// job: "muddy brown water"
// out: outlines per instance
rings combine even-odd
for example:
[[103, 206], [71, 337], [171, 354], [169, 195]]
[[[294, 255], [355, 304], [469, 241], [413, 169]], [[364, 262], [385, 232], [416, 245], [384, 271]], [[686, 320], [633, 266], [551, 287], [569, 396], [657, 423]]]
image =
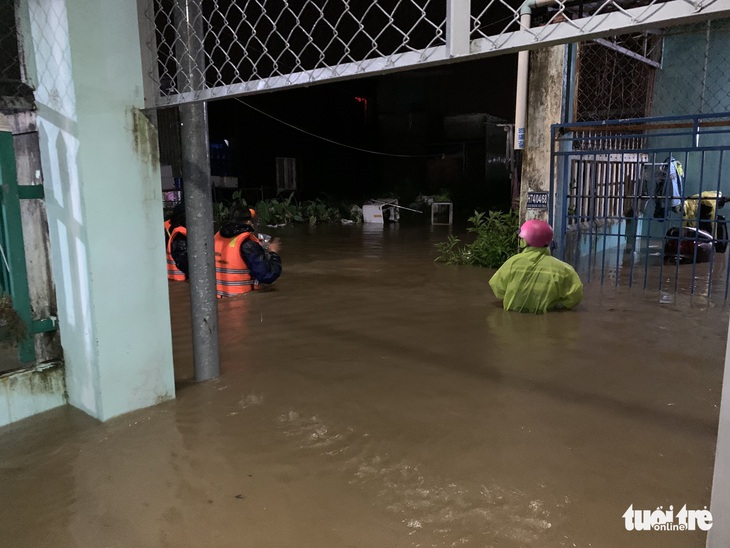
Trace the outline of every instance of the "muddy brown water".
[[434, 243], [446, 239], [447, 228], [346, 226], [282, 230], [284, 273], [272, 290], [219, 302], [222, 377], [205, 383], [193, 384], [187, 286], [175, 283], [170, 290], [178, 399], [101, 424], [72, 408], [59, 409], [0, 430], [0, 545], [11, 547], [410, 547], [704, 547], [703, 532], [626, 532], [622, 516], [630, 504], [636, 509], [709, 507], [728, 313], [726, 307], [703, 298], [588, 286], [585, 300], [576, 311], [534, 316], [503, 312], [486, 286], [491, 270], [435, 264]]

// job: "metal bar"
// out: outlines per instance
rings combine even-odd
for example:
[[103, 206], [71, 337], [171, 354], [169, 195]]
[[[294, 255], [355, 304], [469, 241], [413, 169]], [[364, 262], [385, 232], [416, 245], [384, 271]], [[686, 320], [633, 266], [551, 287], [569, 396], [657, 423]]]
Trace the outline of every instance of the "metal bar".
[[608, 179], [610, 175], [610, 162], [606, 162], [605, 166], [601, 170], [603, 177], [602, 204], [603, 213], [603, 229], [602, 233], [603, 239], [601, 269], [601, 279], [604, 280], [605, 274], [606, 252], [607, 241], [608, 211], [608, 199], [609, 194], [608, 189]]
[[702, 79], [702, 84], [700, 102], [700, 108], [699, 112], [703, 112], [705, 104], [705, 97], [707, 89], [707, 77], [708, 73], [709, 57], [711, 38], [711, 21], [706, 21], [706, 34], [703, 66]]
[[[648, 218], [648, 227], [646, 239], [646, 250], [644, 253], [644, 279], [643, 288], [646, 289], [648, 284], [648, 268], [649, 252], [651, 240], [652, 219]], [[652, 189], [650, 193], [654, 199], [654, 205], [655, 207], [656, 193], [656, 184], [654, 172], [652, 170], [651, 183]], [[652, 164], [656, 164], [656, 153], [653, 153]], [[643, 242], [641, 246], [645, 246]], [[643, 234], [641, 238], [644, 238]]]
[[[212, 194], [210, 169], [207, 112], [205, 102], [181, 105], [180, 109], [183, 174], [183, 188], [188, 239], [187, 244], [189, 267], [194, 364], [196, 382], [218, 377], [220, 373], [220, 363], [218, 343], [218, 320], [214, 255]], [[177, 25], [185, 47], [178, 50], [178, 58], [183, 68], [178, 88], [188, 87], [195, 89], [202, 84], [202, 75], [204, 69], [202, 15], [199, 4], [191, 0], [177, 0]]]
[[208, 87], [176, 94], [159, 97], [155, 101], [158, 107], [172, 106], [195, 101], [225, 98], [269, 92], [276, 89], [297, 87], [323, 83], [332, 80], [342, 81], [355, 78], [373, 76], [405, 69], [428, 67], [446, 63], [450, 60], [446, 45], [425, 48], [417, 52], [405, 52], [393, 57], [380, 57], [357, 62], [343, 63], [336, 66], [311, 69], [285, 75], [250, 80], [242, 83]]
[[[635, 132], [629, 133], [607, 133], [604, 135], [596, 135], [592, 139], [596, 144], [600, 144], [604, 142], [622, 140], [628, 140], [636, 137], [636, 132], [640, 131], [643, 132], [652, 131], [650, 136], [655, 139], [662, 137], [690, 137], [686, 131], [675, 131], [667, 132], [655, 130], [653, 126], [647, 126], [642, 128], [637, 127]], [[630, 147], [622, 148], [612, 148], [607, 145], [603, 147], [603, 152], [608, 153], [638, 152], [646, 150], [647, 147], [642, 147], [634, 148]], [[729, 128], [728, 129], [716, 131], [712, 130], [702, 132], [702, 135], [716, 135], [725, 136], [730, 134], [730, 122], [723, 122], [721, 125]], [[566, 131], [584, 132], [585, 130], [575, 127], [566, 127]], [[696, 148], [700, 145], [693, 141], [691, 148]], [[557, 141], [562, 142], [567, 139], [558, 137]], [[592, 131], [600, 131], [607, 132], [606, 128], [602, 130], [598, 129]], [[687, 125], [682, 127], [690, 128], [695, 126]], [[675, 146], [674, 148], [679, 150], [683, 148]]]
[[0, 203], [3, 229], [7, 246], [5, 250], [9, 266], [9, 288], [14, 308], [27, 327], [28, 333], [25, 339], [18, 345], [19, 361], [23, 363], [31, 362], [36, 359], [33, 337], [30, 328], [32, 320], [25, 253], [23, 240], [22, 221], [16, 171], [13, 135], [9, 132], [0, 131], [0, 184], [2, 188]]
[[[698, 201], [698, 211], [700, 210], [701, 198], [705, 181], [705, 165], [706, 151], [701, 151], [700, 173], [699, 192], [700, 198]], [[699, 232], [695, 232], [694, 260], [692, 266], [692, 279], [690, 293], [694, 294], [696, 283], [696, 269], [698, 249]], [[699, 220], [696, 228], [700, 228]], [[714, 241], [713, 243], [713, 255], [714, 253]], [[714, 233], [712, 233], [713, 237]]]
[[593, 41], [603, 46], [616, 51], [624, 55], [637, 60], [648, 65], [659, 69], [661, 68], [661, 64], [645, 57], [626, 48], [602, 38], [598, 38]]
[[43, 185], [18, 185], [18, 195], [20, 200], [29, 199], [45, 199], [44, 189]]
[[[624, 201], [626, 193], [625, 183], [626, 175], [625, 155], [621, 155], [621, 159], [618, 190], [618, 213], [622, 217], [619, 221], [619, 228], [617, 238], [615, 272], [616, 272], [615, 287], [619, 287], [619, 276], [621, 265], [620, 257], [621, 259], [622, 239], [626, 239], [627, 235], [626, 226], [626, 222], [624, 214]], [[621, 227], [623, 223], [623, 235]]]
[[51, 317], [38, 320], [33, 320], [32, 322], [31, 329], [33, 334], [46, 333], [51, 332], [57, 330], [58, 326], [58, 321], [56, 317]]
[[667, 2], [607, 13], [589, 15], [584, 18], [555, 23], [542, 27], [536, 32], [537, 27], [530, 32], [523, 30], [505, 33], [495, 37], [477, 39], [472, 42], [472, 52], [476, 54], [490, 52], [503, 54], [525, 49], [536, 49], [560, 44], [618, 35], [628, 32], [635, 32], [649, 28], [678, 26], [726, 17], [730, 14], [730, 0], [717, 0], [710, 4], [699, 7], [683, 0], [675, 0]]
[[154, 4], [153, 0], [137, 0], [137, 6], [142, 72], [143, 94], [145, 107], [149, 109], [155, 106], [155, 99], [158, 94], [156, 82], [160, 81], [157, 59], [154, 20]]
[[470, 24], [471, 0], [447, 0], [446, 31], [446, 44], [449, 57], [455, 57], [468, 55], [470, 47]]
[[643, 193], [643, 173], [641, 170], [641, 165], [637, 156], [637, 164], [636, 168], [637, 172], [636, 181], [636, 187], [634, 191], [632, 210], [634, 217], [631, 221], [634, 223], [633, 230], [633, 240], [631, 244], [631, 250], [629, 272], [629, 289], [633, 286], [634, 269], [636, 262], [636, 247], [641, 241], [638, 229], [639, 229], [639, 215], [643, 215], [643, 209], [641, 212], [640, 209], [639, 195]]
[[603, 120], [599, 122], [594, 121], [574, 122], [567, 124], [556, 124], [562, 128], [595, 129], [604, 129], [611, 126], [625, 126], [638, 125], [643, 126], [655, 124], [664, 124], [668, 126], [683, 123], [682, 127], [691, 127], [698, 122], [701, 126], [708, 125], [713, 125], [712, 120], [718, 121], [730, 119], [730, 114], [726, 111], [715, 113], [691, 114], [672, 115], [648, 117], [623, 119]]
[[589, 215], [589, 233], [588, 262], [589, 282], [592, 277], [594, 248], [594, 237], [596, 213], [596, 179], [597, 173], [596, 156], [594, 153], [592, 164], [589, 164], [591, 167], [589, 191], [588, 209]]
[[554, 151], [555, 145], [554, 136], [554, 132], [551, 126], [550, 154], [549, 167], [549, 199], [548, 222], [555, 230], [555, 219], [554, 210], [557, 205], [554, 201], [555, 183], [555, 161], [554, 163], [555, 156]]
[[[725, 151], [720, 150], [720, 157], [717, 164], [720, 168], [717, 174], [718, 179], [717, 184], [717, 188], [719, 189], [721, 185], [722, 171], [723, 156], [725, 155]], [[727, 255], [723, 255], [725, 263], [725, 293], [724, 298], [727, 299], [728, 281], [730, 278], [730, 272], [727, 267]], [[726, 246], [725, 251], [726, 254], [730, 254], [730, 249], [729, 251]], [[730, 245], [730, 242], [726, 242], [726, 245]], [[730, 221], [730, 219], [726, 219], [726, 222]], [[730, 234], [728, 234], [728, 238], [730, 239]], [[727, 227], [727, 223], [725, 226]]]
[[[4, 231], [0, 229], [0, 274], [1, 272], [0, 281], [0, 292], [5, 293], [10, 293], [10, 268], [5, 251], [7, 245]], [[0, 193], [0, 203], [2, 200], [2, 193]], [[2, 214], [0, 211], [0, 222]]]
[[[664, 218], [659, 221], [655, 214], [652, 218], [652, 223], [661, 222], [662, 230], [664, 227], [663, 221], [664, 222], [668, 215], [668, 207], [669, 203], [667, 193], [667, 186], [668, 182], [665, 176], [664, 179], [661, 198], [663, 203]], [[659, 265], [658, 290], [661, 291], [663, 286], [664, 264], [663, 258], [662, 256]], [[649, 233], [650, 238], [649, 242], [651, 242], [651, 229]], [[655, 183], [655, 194], [656, 192], [656, 181]], [[663, 246], [662, 248], [662, 254], [663, 252]], [[675, 284], [676, 282], [676, 276], [675, 278]], [[671, 157], [671, 152], [669, 154]]]
[[598, 123], [594, 121], [580, 122], [574, 122], [567, 124], [558, 124], [558, 127], [564, 131], [588, 131], [592, 130], [603, 131], [617, 129], [623, 129], [627, 131], [654, 129], [690, 128], [697, 126], [702, 127], [719, 127], [730, 125], [730, 116], [727, 112], [715, 114], [703, 114], [700, 118], [696, 115], [676, 115], [678, 116], [612, 120], [606, 120]]

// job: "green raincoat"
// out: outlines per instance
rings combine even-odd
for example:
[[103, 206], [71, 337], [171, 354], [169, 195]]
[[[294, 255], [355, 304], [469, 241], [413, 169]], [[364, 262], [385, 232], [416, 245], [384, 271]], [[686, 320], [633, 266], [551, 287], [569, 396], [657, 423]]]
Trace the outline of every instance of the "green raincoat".
[[[722, 193], [715, 191], [705, 191], [700, 194], [696, 194], [685, 200], [684, 205], [684, 226], [697, 228], [697, 222], [700, 217], [698, 209], [701, 205], [706, 207], [709, 211], [709, 218], [705, 220], [712, 224], [712, 232], [716, 232], [716, 225], [718, 201], [722, 197]], [[714, 238], [717, 235], [712, 234]], [[701, 222], [700, 228], [703, 227]]]
[[542, 313], [558, 307], [571, 308], [575, 306], [583, 299], [583, 285], [574, 269], [570, 265], [551, 256], [548, 248], [527, 247], [523, 251], [507, 260], [490, 279], [489, 284], [497, 298], [502, 299], [505, 310], [536, 313]]

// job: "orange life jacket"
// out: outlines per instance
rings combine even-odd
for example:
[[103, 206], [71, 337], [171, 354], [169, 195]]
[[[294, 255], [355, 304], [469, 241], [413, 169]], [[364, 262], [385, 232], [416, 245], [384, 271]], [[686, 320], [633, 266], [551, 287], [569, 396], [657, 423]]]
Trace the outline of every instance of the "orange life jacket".
[[172, 244], [177, 235], [181, 234], [186, 237], [187, 235], [186, 227], [178, 226], [170, 232], [170, 236], [168, 240], [166, 253], [167, 261], [167, 265], [168, 279], [174, 281], [183, 281], [187, 278], [185, 274], [177, 268], [176, 264], [171, 254]]
[[215, 253], [216, 287], [218, 297], [231, 297], [247, 293], [260, 287], [258, 282], [251, 275], [249, 270], [240, 253], [240, 246], [249, 239], [258, 243], [258, 239], [251, 232], [244, 232], [232, 238], [223, 238], [218, 231], [214, 238]]

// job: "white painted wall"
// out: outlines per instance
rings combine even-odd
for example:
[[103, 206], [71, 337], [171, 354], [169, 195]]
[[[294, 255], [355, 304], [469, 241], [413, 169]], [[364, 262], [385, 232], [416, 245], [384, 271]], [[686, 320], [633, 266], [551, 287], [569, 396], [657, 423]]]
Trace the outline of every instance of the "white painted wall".
[[66, 403], [65, 393], [64, 372], [63, 367], [58, 363], [47, 365], [42, 365], [29, 370], [22, 370], [0, 377], [0, 427], [4, 426], [42, 412], [61, 406]]
[[64, 353], [69, 403], [102, 420], [174, 397], [174, 385], [168, 297], [163, 244], [161, 190], [156, 132], [143, 114], [142, 75], [136, 3], [113, 0], [20, 0], [20, 15], [24, 54], [29, 78], [36, 91], [41, 151], [54, 276], [57, 292], [59, 322]]

